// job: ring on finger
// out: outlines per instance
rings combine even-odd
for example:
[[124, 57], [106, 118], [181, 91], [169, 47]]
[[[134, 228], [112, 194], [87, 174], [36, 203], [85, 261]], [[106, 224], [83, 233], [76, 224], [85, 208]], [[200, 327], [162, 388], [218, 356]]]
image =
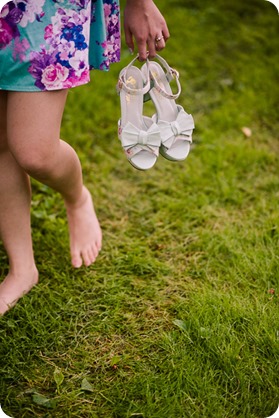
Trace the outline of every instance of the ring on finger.
[[163, 36], [159, 36], [155, 38], [155, 43], [157, 43], [163, 39], [165, 38]]

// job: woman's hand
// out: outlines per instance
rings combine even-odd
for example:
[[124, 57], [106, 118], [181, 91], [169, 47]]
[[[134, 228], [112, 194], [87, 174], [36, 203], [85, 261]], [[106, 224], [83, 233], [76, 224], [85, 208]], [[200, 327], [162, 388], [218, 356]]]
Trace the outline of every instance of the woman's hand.
[[142, 61], [146, 60], [147, 55], [152, 58], [156, 55], [156, 51], [160, 51], [165, 47], [165, 43], [170, 36], [166, 22], [159, 10], [152, 0], [127, 0], [125, 9], [124, 10], [124, 30], [126, 43], [130, 50], [134, 51], [134, 39], [137, 45], [139, 56], [139, 60]]

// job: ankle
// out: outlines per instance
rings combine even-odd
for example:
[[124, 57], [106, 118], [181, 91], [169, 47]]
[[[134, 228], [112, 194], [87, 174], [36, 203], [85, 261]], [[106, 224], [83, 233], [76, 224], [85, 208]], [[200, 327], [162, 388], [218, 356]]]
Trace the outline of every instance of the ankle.
[[78, 209], [83, 206], [86, 201], [87, 201], [89, 196], [90, 196], [90, 193], [87, 188], [83, 185], [81, 190], [79, 194], [74, 201], [72, 200], [70, 201], [66, 199], [64, 199], [65, 206], [67, 210], [73, 210]]
[[35, 263], [24, 263], [20, 264], [14, 265], [11, 264], [9, 272], [9, 274], [14, 276], [17, 277], [24, 277], [27, 275], [29, 275], [31, 277], [38, 277], [39, 275], [38, 270], [35, 264]]

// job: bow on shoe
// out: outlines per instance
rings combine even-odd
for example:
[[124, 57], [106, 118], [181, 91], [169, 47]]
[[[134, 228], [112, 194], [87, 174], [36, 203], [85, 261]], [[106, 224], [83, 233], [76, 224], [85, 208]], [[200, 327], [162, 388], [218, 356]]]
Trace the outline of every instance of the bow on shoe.
[[172, 147], [176, 140], [186, 140], [192, 143], [192, 134], [194, 127], [194, 121], [192, 115], [186, 113], [182, 107], [183, 106], [177, 105], [178, 113], [176, 120], [171, 122], [160, 120], [157, 122], [160, 129], [161, 137], [163, 145], [168, 149]]
[[146, 130], [141, 130], [134, 126], [132, 123], [128, 122], [122, 130], [120, 126], [120, 131], [119, 136], [122, 143], [123, 148], [131, 155], [130, 148], [136, 147], [134, 154], [139, 152], [143, 150], [149, 150], [157, 156], [159, 152], [159, 148], [161, 144], [161, 140], [160, 131], [157, 124], [151, 122], [150, 127]]

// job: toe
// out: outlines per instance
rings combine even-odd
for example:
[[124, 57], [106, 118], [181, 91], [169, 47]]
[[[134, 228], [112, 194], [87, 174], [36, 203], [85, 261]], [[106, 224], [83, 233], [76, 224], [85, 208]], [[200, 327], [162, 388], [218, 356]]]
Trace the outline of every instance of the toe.
[[83, 259], [85, 266], [89, 266], [94, 262], [96, 257], [95, 256], [91, 249], [92, 248], [90, 248], [85, 251], [84, 251], [83, 255]]
[[101, 242], [100, 244], [96, 243], [93, 247], [92, 245], [92, 251], [95, 259], [97, 258], [101, 249]]
[[95, 262], [96, 259], [98, 255], [98, 251], [95, 250], [93, 246], [90, 250], [90, 255], [92, 264], [94, 262]]
[[78, 268], [80, 268], [82, 265], [82, 259], [79, 253], [74, 253], [72, 256], [72, 263], [73, 267]]

